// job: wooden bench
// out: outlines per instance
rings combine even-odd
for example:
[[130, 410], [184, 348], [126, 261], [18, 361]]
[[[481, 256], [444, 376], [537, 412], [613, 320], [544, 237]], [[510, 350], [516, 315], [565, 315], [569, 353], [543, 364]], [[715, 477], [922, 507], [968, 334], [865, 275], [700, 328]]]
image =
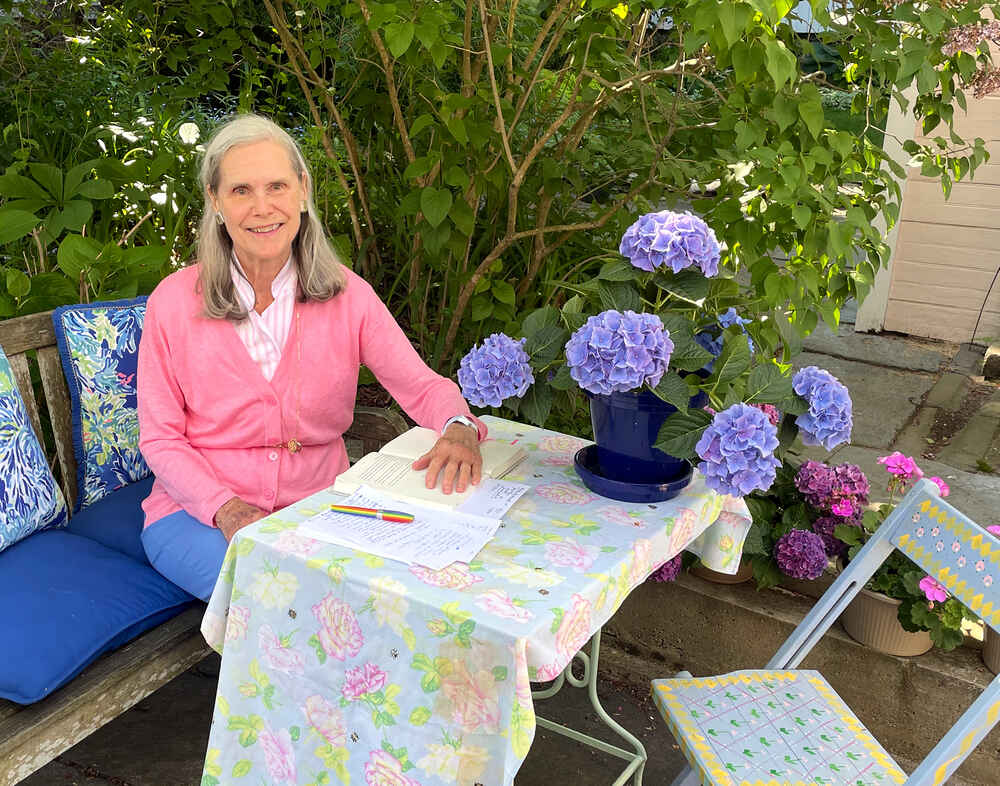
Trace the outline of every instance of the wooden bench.
[[[198, 605], [147, 632], [125, 646], [100, 658], [64, 687], [40, 702], [24, 706], [0, 700], [0, 786], [11, 786], [38, 769], [211, 653], [199, 630], [204, 606]], [[49, 422], [54, 444], [45, 446], [71, 510], [77, 496], [76, 471], [71, 432], [70, 399], [57, 350], [50, 312], [33, 315], [0, 321], [0, 344], [9, 360], [36, 434], [43, 435], [42, 422]], [[408, 428], [400, 414], [383, 409], [357, 407], [351, 428], [344, 436], [351, 462], [370, 451], [374, 451]], [[32, 375], [39, 379], [42, 395], [36, 398]]]

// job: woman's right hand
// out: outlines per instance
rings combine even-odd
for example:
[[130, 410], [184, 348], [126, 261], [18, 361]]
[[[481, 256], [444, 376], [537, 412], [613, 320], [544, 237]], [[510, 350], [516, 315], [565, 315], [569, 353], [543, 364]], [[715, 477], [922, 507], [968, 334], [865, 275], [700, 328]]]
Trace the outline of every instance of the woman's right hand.
[[231, 541], [236, 532], [254, 522], [269, 515], [266, 511], [248, 503], [238, 497], [233, 497], [219, 508], [214, 517], [215, 524], [225, 537], [227, 541]]

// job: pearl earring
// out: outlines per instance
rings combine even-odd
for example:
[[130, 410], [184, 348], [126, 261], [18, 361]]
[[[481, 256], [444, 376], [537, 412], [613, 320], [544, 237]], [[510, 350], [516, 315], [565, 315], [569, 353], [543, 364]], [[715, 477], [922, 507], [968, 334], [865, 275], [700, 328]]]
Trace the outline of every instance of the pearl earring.
[[215, 216], [216, 223], [220, 226], [224, 225], [224, 216], [220, 213], [216, 213]]

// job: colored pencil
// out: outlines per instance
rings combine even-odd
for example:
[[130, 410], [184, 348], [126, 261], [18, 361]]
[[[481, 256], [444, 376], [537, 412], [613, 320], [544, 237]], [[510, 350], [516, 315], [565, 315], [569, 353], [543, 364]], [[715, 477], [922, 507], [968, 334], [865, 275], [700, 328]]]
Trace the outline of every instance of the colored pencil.
[[383, 510], [371, 508], [345, 505], [330, 505], [330, 509], [335, 512], [351, 515], [371, 518], [375, 518], [386, 521], [398, 523], [411, 523], [414, 519], [414, 515], [400, 511], [388, 510]]

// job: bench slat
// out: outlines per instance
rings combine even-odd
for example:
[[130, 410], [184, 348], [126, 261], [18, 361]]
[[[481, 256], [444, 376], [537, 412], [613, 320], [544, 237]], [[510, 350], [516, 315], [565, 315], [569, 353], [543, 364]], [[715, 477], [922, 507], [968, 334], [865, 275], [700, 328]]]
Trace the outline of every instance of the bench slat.
[[37, 355], [41, 380], [53, 430], [57, 455], [62, 472], [62, 486], [69, 510], [73, 509], [77, 493], [76, 463], [73, 446], [70, 398], [57, 348], [53, 346], [39, 348]]
[[14, 354], [8, 356], [15, 380], [23, 400], [33, 429], [40, 443], [43, 438], [37, 405], [31, 381], [31, 375], [27, 359], [24, 354]]
[[48, 698], [26, 707], [0, 701], [0, 724], [0, 786], [12, 786], [99, 728], [211, 653], [199, 630], [204, 604], [199, 604], [145, 634], [129, 644], [97, 661], [68, 684]]
[[52, 312], [50, 311], [0, 321], [0, 345], [8, 356], [47, 346], [54, 346], [56, 342], [54, 329], [52, 323]]

